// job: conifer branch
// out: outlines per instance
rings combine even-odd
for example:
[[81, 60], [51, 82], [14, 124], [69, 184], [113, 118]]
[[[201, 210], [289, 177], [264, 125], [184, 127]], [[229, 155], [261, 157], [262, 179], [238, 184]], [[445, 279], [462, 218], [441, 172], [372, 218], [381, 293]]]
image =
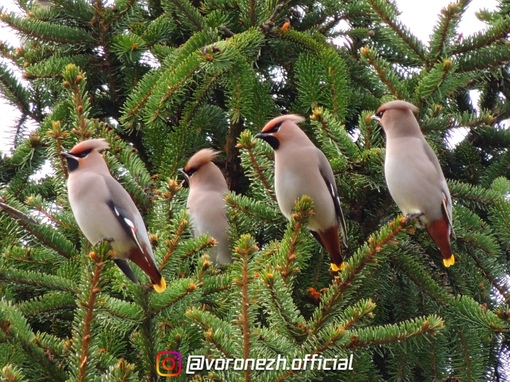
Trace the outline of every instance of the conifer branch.
[[170, 259], [171, 256], [177, 247], [182, 236], [185, 231], [189, 226], [188, 220], [184, 219], [179, 221], [177, 228], [174, 234], [172, 239], [168, 239], [166, 242], [168, 248], [163, 258], [160, 262], [159, 269], [161, 272], [165, 268]]
[[85, 314], [82, 325], [82, 333], [80, 333], [81, 339], [81, 345], [79, 359], [79, 366], [77, 376], [77, 382], [87, 382], [87, 369], [89, 365], [88, 361], [90, 356], [89, 351], [91, 337], [93, 334], [91, 330], [92, 322], [96, 314], [95, 315], [96, 306], [95, 308], [97, 294], [100, 292], [99, 284], [102, 268], [104, 264], [103, 260], [95, 253], [91, 252], [89, 256], [96, 264], [92, 276], [86, 300], [81, 303], [82, 307], [85, 308]]
[[506, 304], [510, 305], [510, 291], [508, 287], [504, 283], [500, 283], [492, 274], [486, 266], [480, 261], [479, 257], [475, 255], [474, 251], [466, 251], [469, 255], [475, 262], [478, 267], [482, 272], [487, 279], [491, 284], [500, 294], [505, 300]]
[[58, 310], [74, 309], [76, 306], [76, 302], [74, 298], [74, 295], [68, 292], [51, 292], [21, 303], [19, 305], [20, 312], [28, 316], [36, 316]]
[[186, 297], [192, 293], [198, 288], [197, 283], [193, 279], [189, 278], [182, 278], [174, 281], [168, 286], [168, 290], [163, 294], [152, 295], [150, 302], [150, 315], [155, 316], [164, 310], [170, 307]]
[[198, 323], [205, 331], [204, 336], [207, 342], [213, 344], [215, 349], [224, 357], [230, 358], [234, 358], [240, 345], [238, 339], [241, 334], [237, 327], [234, 327], [230, 321], [228, 323], [214, 315], [210, 312], [201, 310], [194, 308], [192, 308], [186, 311], [186, 316]]
[[249, 156], [250, 163], [256, 174], [258, 179], [261, 181], [264, 187], [271, 198], [276, 202], [276, 198], [274, 194], [273, 190], [259, 165], [257, 160], [252, 149], [257, 143], [252, 139], [252, 134], [246, 131], [240, 134], [240, 136], [236, 147], [246, 150]]
[[398, 324], [388, 325], [375, 329], [371, 328], [352, 330], [346, 338], [349, 342], [344, 346], [348, 349], [357, 349], [369, 346], [377, 346], [395, 343], [409, 339], [420, 335], [427, 334], [434, 335], [445, 326], [444, 321], [439, 317], [431, 314], [430, 316], [407, 321]]
[[207, 28], [207, 26], [203, 19], [202, 15], [199, 12], [193, 5], [190, 1], [186, 0], [174, 0], [172, 3], [180, 13], [183, 16], [179, 16], [185, 18], [194, 25], [197, 31], [200, 31]]
[[279, 0], [279, 1], [276, 6], [268, 20], [265, 21], [260, 27], [262, 31], [266, 34], [272, 31], [275, 21], [282, 9], [286, 6], [289, 1], [290, 0]]
[[[430, 45], [430, 55], [433, 61], [432, 64], [436, 63], [435, 61], [443, 54], [450, 44], [448, 40], [452, 31], [458, 23], [460, 9], [463, 6], [459, 3], [451, 3], [441, 10], [441, 19], [437, 28], [434, 33], [434, 38]], [[429, 60], [428, 65], [432, 63]]]
[[425, 54], [423, 48], [419, 45], [418, 41], [411, 33], [396, 22], [397, 18], [393, 12], [387, 12], [389, 7], [394, 5], [382, 0], [368, 0], [374, 11], [378, 14], [382, 21], [388, 25], [397, 35], [409, 48], [415, 54], [423, 61], [427, 60], [426, 59]]
[[[115, 56], [111, 51], [112, 44], [111, 41], [111, 26], [112, 20], [109, 20], [108, 11], [104, 8], [102, 3], [97, 2], [95, 9], [95, 14], [91, 22], [95, 28], [95, 32], [98, 34], [99, 44], [104, 50], [103, 63], [100, 69], [106, 72], [108, 79], [108, 90], [114, 105], [119, 106], [119, 90], [121, 87], [119, 84], [117, 73], [115, 73]], [[118, 119], [118, 114], [114, 116]]]
[[475, 51], [484, 47], [493, 47], [498, 42], [504, 42], [506, 39], [509, 32], [507, 21], [503, 20], [497, 20], [489, 30], [477, 34], [473, 37], [470, 37], [464, 40], [462, 44], [456, 44], [450, 47], [452, 56], [454, 56]]
[[38, 239], [42, 244], [55, 251], [55, 252], [68, 259], [72, 257], [74, 252], [76, 252], [76, 248], [64, 237], [60, 237], [60, 235], [51, 227], [44, 225], [32, 226], [34, 225], [20, 221], [18, 224], [28, 232]]
[[61, 129], [61, 122], [57, 120], [52, 122], [52, 129], [46, 134], [50, 137], [55, 141], [56, 145], [56, 152], [60, 167], [65, 179], [69, 178], [68, 177], [68, 168], [67, 164], [65, 160], [61, 154], [65, 151], [63, 145], [63, 141], [69, 134]]
[[472, 358], [470, 350], [470, 346], [468, 344], [467, 339], [464, 333], [460, 332], [459, 335], [459, 340], [461, 345], [463, 358], [465, 367], [465, 371], [467, 375], [468, 379], [474, 380], [472, 373], [471, 374], [472, 368], [472, 362], [471, 358]]
[[250, 26], [255, 26], [257, 21], [257, 17], [256, 0], [249, 0], [249, 14]]
[[[157, 379], [156, 366], [154, 361], [156, 356], [155, 351], [156, 339], [154, 338], [156, 334], [153, 329], [153, 322], [154, 316], [158, 313], [154, 313], [159, 309], [154, 309], [155, 304], [151, 304], [152, 301], [149, 298], [149, 288], [138, 288], [137, 293], [135, 296], [135, 303], [143, 310], [143, 319], [139, 327], [140, 332], [137, 338], [137, 344], [143, 357], [143, 361], [148, 379], [155, 382]], [[164, 294], [159, 294], [160, 298], [166, 298], [169, 293], [162, 293]], [[173, 291], [172, 286], [165, 291]]]
[[85, 97], [86, 97], [85, 89], [86, 81], [85, 75], [81, 72], [79, 68], [73, 64], [68, 64], [62, 73], [64, 78], [63, 86], [69, 90], [74, 104], [74, 111], [76, 114], [76, 123], [77, 129], [73, 130], [73, 132], [80, 136], [80, 140], [85, 140], [90, 138], [91, 132], [88, 128], [87, 118], [89, 113], [89, 103]]
[[396, 260], [394, 264], [406, 272], [407, 276], [423, 291], [439, 303], [446, 306], [453, 304], [454, 300], [453, 296], [445, 292], [431, 276], [410, 256], [406, 252], [404, 248], [400, 251], [396, 251], [395, 254]]
[[[48, 379], [53, 378], [54, 381], [62, 382], [66, 380], [65, 373], [53, 360], [53, 354], [46, 352], [40, 345], [35, 334], [31, 329], [26, 319], [17, 308], [5, 301], [0, 301], [0, 331], [3, 341], [10, 343], [18, 349], [22, 349], [25, 363], [29, 360], [38, 365], [39, 377]], [[1, 372], [6, 372], [4, 368]]]
[[181, 256], [181, 258], [188, 258], [193, 256], [198, 252], [204, 251], [214, 247], [217, 246], [217, 242], [214, 238], [207, 235], [202, 235], [196, 239], [195, 242], [199, 244], [192, 247], [189, 247], [188, 250], [183, 252]]
[[348, 266], [346, 266], [346, 271], [342, 272], [341, 277], [335, 280], [335, 282], [338, 286], [338, 294], [340, 295], [352, 285], [355, 279], [367, 265], [373, 263], [375, 256], [381, 252], [384, 246], [391, 244], [393, 244], [393, 239], [410, 224], [405, 217], [398, 217], [393, 221], [389, 222], [386, 226], [382, 227], [375, 235], [371, 235], [368, 240], [368, 246], [366, 243], [354, 257], [350, 259]]
[[77, 287], [72, 281], [61, 277], [30, 271], [21, 270], [13, 268], [9, 269], [4, 268], [0, 268], [0, 280], [27, 285], [32, 285], [38, 287], [45, 287], [50, 289], [76, 293]]
[[438, 62], [420, 82], [416, 90], [416, 92], [421, 99], [425, 99], [428, 97], [430, 97], [439, 90], [441, 86], [451, 73], [455, 72], [456, 66], [452, 64], [452, 60], [447, 59], [442, 62]]
[[291, 292], [282, 288], [289, 288], [288, 282], [284, 280], [282, 276], [275, 275], [276, 269], [272, 268], [263, 274], [263, 281], [267, 288], [268, 302], [266, 302], [269, 316], [275, 320], [275, 325], [282, 326], [285, 330], [280, 329], [280, 334], [289, 336], [297, 343], [302, 341], [307, 334], [307, 328], [306, 323], [303, 318], [298, 312], [297, 307], [290, 301], [286, 301], [281, 297], [286, 295]]
[[234, 194], [234, 193], [225, 195], [225, 201], [228, 206], [237, 213], [239, 212], [251, 217], [264, 220], [266, 223], [275, 224], [283, 222], [282, 216], [275, 211], [273, 204], [267, 204], [246, 196]]
[[18, 17], [14, 14], [0, 13], [0, 20], [26, 36], [43, 40], [47, 42], [51, 42], [63, 44], [77, 44], [92, 43], [94, 40], [90, 34], [82, 29], [63, 25], [60, 25], [44, 21]]
[[377, 60], [374, 52], [368, 47], [361, 48], [361, 55], [366, 58], [368, 62], [371, 66], [376, 72], [381, 81], [385, 84], [394, 96], [398, 99], [403, 99], [399, 91], [394, 84], [390, 79], [387, 74], [388, 68], [381, 66]]
[[5, 203], [4, 204], [4, 200], [1, 196], [0, 199], [0, 211], [4, 211], [13, 218], [19, 220], [35, 225], [39, 225], [39, 223], [26, 214], [12, 207]]
[[[241, 306], [240, 323], [242, 328], [243, 344], [243, 355], [244, 359], [250, 358], [251, 344], [250, 335], [251, 337], [249, 311], [251, 303], [249, 296], [248, 287], [251, 280], [248, 268], [250, 258], [253, 253], [258, 250], [253, 239], [248, 235], [242, 235], [239, 240], [235, 250], [241, 261], [241, 280], [238, 281], [241, 291]], [[248, 382], [251, 381], [251, 372], [247, 367], [244, 374], [244, 380]]]
[[363, 279], [363, 271], [367, 265], [374, 263], [374, 257], [381, 253], [385, 246], [393, 244], [395, 236], [407, 227], [409, 223], [405, 217], [399, 217], [382, 228], [375, 234], [370, 236], [367, 244], [364, 244], [348, 262], [340, 275], [334, 279], [333, 283], [330, 288], [327, 295], [322, 296], [321, 301], [321, 308], [314, 317], [311, 331], [315, 333], [322, 328], [333, 313], [337, 305], [344, 297], [345, 292], [353, 293], [357, 286], [357, 279]]
[[296, 200], [293, 211], [290, 232], [290, 236], [287, 240], [288, 235], [287, 232], [284, 239], [283, 239], [288, 247], [285, 252], [285, 264], [278, 264], [278, 268], [282, 276], [285, 283], [290, 283], [290, 277], [295, 274], [298, 270], [294, 265], [295, 265], [297, 258], [296, 254], [297, 248], [300, 243], [300, 235], [302, 231], [306, 226], [309, 218], [314, 215], [313, 206], [313, 201], [307, 194]]
[[31, 111], [30, 105], [30, 101], [29, 90], [22, 86], [16, 78], [11, 70], [3, 64], [0, 64], [0, 82], [2, 86], [2, 96], [4, 97], [13, 104], [20, 108], [21, 112], [25, 115], [29, 115], [35, 117]]
[[228, 188], [231, 191], [239, 192], [239, 181], [241, 173], [241, 166], [239, 156], [239, 148], [236, 142], [244, 127], [244, 122], [242, 118], [239, 118], [239, 120], [235, 122], [231, 120], [225, 145], [226, 160], [225, 167], [225, 176]]

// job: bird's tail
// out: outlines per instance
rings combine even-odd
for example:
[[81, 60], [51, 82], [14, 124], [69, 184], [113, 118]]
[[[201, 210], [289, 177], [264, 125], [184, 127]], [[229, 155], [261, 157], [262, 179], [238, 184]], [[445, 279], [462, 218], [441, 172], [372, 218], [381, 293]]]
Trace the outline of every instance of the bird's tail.
[[450, 225], [448, 219], [444, 218], [445, 219], [439, 219], [429, 223], [426, 227], [427, 231], [432, 239], [438, 247], [443, 257], [443, 263], [445, 267], [449, 267], [455, 263], [455, 258], [452, 252], [450, 240], [450, 236], [451, 232]]
[[132, 261], [142, 269], [150, 278], [156, 292], [161, 293], [165, 291], [166, 287], [166, 282], [159, 271], [154, 261], [151, 256], [147, 254], [142, 252], [137, 246], [131, 252], [129, 258]]
[[317, 232], [317, 235], [314, 235], [330, 255], [331, 259], [331, 269], [336, 272], [340, 271], [344, 269], [343, 257], [341, 252], [338, 226], [334, 224], [334, 226], [322, 231]]

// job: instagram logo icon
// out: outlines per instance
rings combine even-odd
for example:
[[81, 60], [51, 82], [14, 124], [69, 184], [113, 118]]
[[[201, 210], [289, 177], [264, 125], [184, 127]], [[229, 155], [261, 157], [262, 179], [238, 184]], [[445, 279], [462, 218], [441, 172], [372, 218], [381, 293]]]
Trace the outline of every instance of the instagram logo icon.
[[177, 376], [181, 374], [182, 368], [182, 358], [180, 353], [176, 351], [162, 351], [157, 354], [156, 358], [156, 362], [157, 372], [160, 376], [167, 377]]

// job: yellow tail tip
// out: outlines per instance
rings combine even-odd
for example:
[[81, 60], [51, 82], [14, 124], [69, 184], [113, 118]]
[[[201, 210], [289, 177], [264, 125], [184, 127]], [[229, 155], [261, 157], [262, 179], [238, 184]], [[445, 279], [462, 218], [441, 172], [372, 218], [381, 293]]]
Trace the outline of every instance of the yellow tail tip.
[[444, 259], [443, 258], [443, 262], [444, 266], [448, 268], [449, 267], [455, 264], [455, 258], [453, 254], [452, 254], [450, 258]]
[[344, 270], [345, 266], [345, 262], [342, 262], [339, 266], [333, 263], [331, 263], [331, 270], [334, 272], [339, 272]]
[[161, 279], [159, 283], [153, 285], [154, 288], [157, 293], [163, 293], [166, 289], [167, 285], [165, 280], [162, 276]]

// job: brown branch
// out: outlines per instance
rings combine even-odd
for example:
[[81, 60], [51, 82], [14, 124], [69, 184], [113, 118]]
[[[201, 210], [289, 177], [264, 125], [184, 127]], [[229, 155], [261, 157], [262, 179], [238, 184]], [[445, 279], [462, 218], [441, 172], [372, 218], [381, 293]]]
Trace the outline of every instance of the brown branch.
[[[339, 277], [335, 278], [331, 287], [335, 289], [335, 294], [327, 304], [322, 307], [323, 314], [318, 322], [314, 325], [315, 327], [312, 333], [317, 333], [326, 319], [328, 314], [332, 309], [335, 304], [343, 298], [343, 292], [352, 287], [356, 278], [367, 265], [373, 262], [374, 257], [379, 253], [380, 253], [384, 246], [392, 242], [396, 235], [406, 228], [408, 223], [404, 216], [393, 221], [388, 224], [392, 231], [384, 237], [377, 241], [373, 234], [368, 240], [368, 250], [366, 253], [354, 267], [346, 266], [346, 270], [341, 273]], [[345, 279], [341, 277], [345, 275]]]
[[179, 239], [180, 239], [184, 231], [188, 226], [189, 225], [187, 220], [182, 220], [179, 224], [179, 225], [175, 234], [172, 240], [167, 240], [168, 249], [165, 255], [160, 263], [159, 270], [162, 271], [165, 267], [169, 260], [172, 254], [175, 250], [177, 247], [179, 243]]
[[250, 161], [250, 163], [257, 174], [258, 177], [268, 192], [269, 196], [276, 202], [276, 198], [272, 189], [268, 181], [264, 175], [258, 163], [252, 150], [251, 149], [253, 146], [248, 147], [244, 146], [239, 146], [245, 148], [249, 155]]
[[367, 59], [369, 63], [374, 69], [377, 73], [380, 79], [390, 90], [394, 96], [398, 99], [402, 98], [396, 87], [393, 84], [387, 77], [385, 73], [386, 73], [386, 69], [378, 66], [374, 56], [371, 54], [370, 49], [365, 47], [366, 48], [362, 48], [361, 52]]
[[91, 335], [91, 328], [92, 320], [94, 317], [94, 308], [97, 295], [100, 290], [98, 286], [102, 267], [105, 263], [92, 251], [89, 256], [97, 263], [94, 271], [86, 304], [82, 304], [86, 309], [82, 337], [82, 343], [80, 355], [80, 361], [77, 379], [78, 382], [86, 382], [86, 378], [89, 355], [89, 351]]
[[485, 276], [489, 281], [494, 288], [500, 293], [505, 300], [507, 304], [510, 304], [510, 299], [509, 290], [502, 285], [497, 282], [496, 278], [492, 276], [492, 275], [489, 271], [480, 261], [478, 257], [471, 253], [471, 251], [467, 251], [468, 253], [475, 262], [478, 267], [479, 268], [480, 268]]
[[[248, 359], [250, 356], [250, 340], [248, 312], [249, 303], [248, 288], [248, 283], [249, 279], [248, 274], [248, 252], [243, 250], [242, 263], [242, 282], [241, 287], [242, 297], [241, 308], [242, 312], [243, 338], [243, 351], [244, 359]], [[245, 372], [245, 381], [250, 382], [251, 378], [250, 369], [246, 367]]]
[[38, 239], [39, 239], [42, 244], [52, 249], [64, 257], [68, 259], [72, 256], [66, 253], [58, 246], [46, 240], [45, 236], [39, 232], [37, 230], [33, 229], [31, 225], [20, 221], [20, 222], [17, 223], [27, 231], [33, 235]]
[[275, 20], [278, 15], [280, 12], [289, 1], [290, 0], [280, 0], [276, 6], [272, 14], [269, 19], [264, 22], [260, 27], [261, 30], [265, 33], [269, 33], [273, 29]]
[[426, 61], [426, 57], [417, 47], [413, 42], [408, 32], [404, 31], [396, 25], [395, 19], [390, 18], [381, 8], [377, 7], [378, 3], [374, 0], [369, 0], [369, 2], [374, 10], [375, 10], [383, 22], [387, 24], [408, 46], [418, 57], [424, 61]]

